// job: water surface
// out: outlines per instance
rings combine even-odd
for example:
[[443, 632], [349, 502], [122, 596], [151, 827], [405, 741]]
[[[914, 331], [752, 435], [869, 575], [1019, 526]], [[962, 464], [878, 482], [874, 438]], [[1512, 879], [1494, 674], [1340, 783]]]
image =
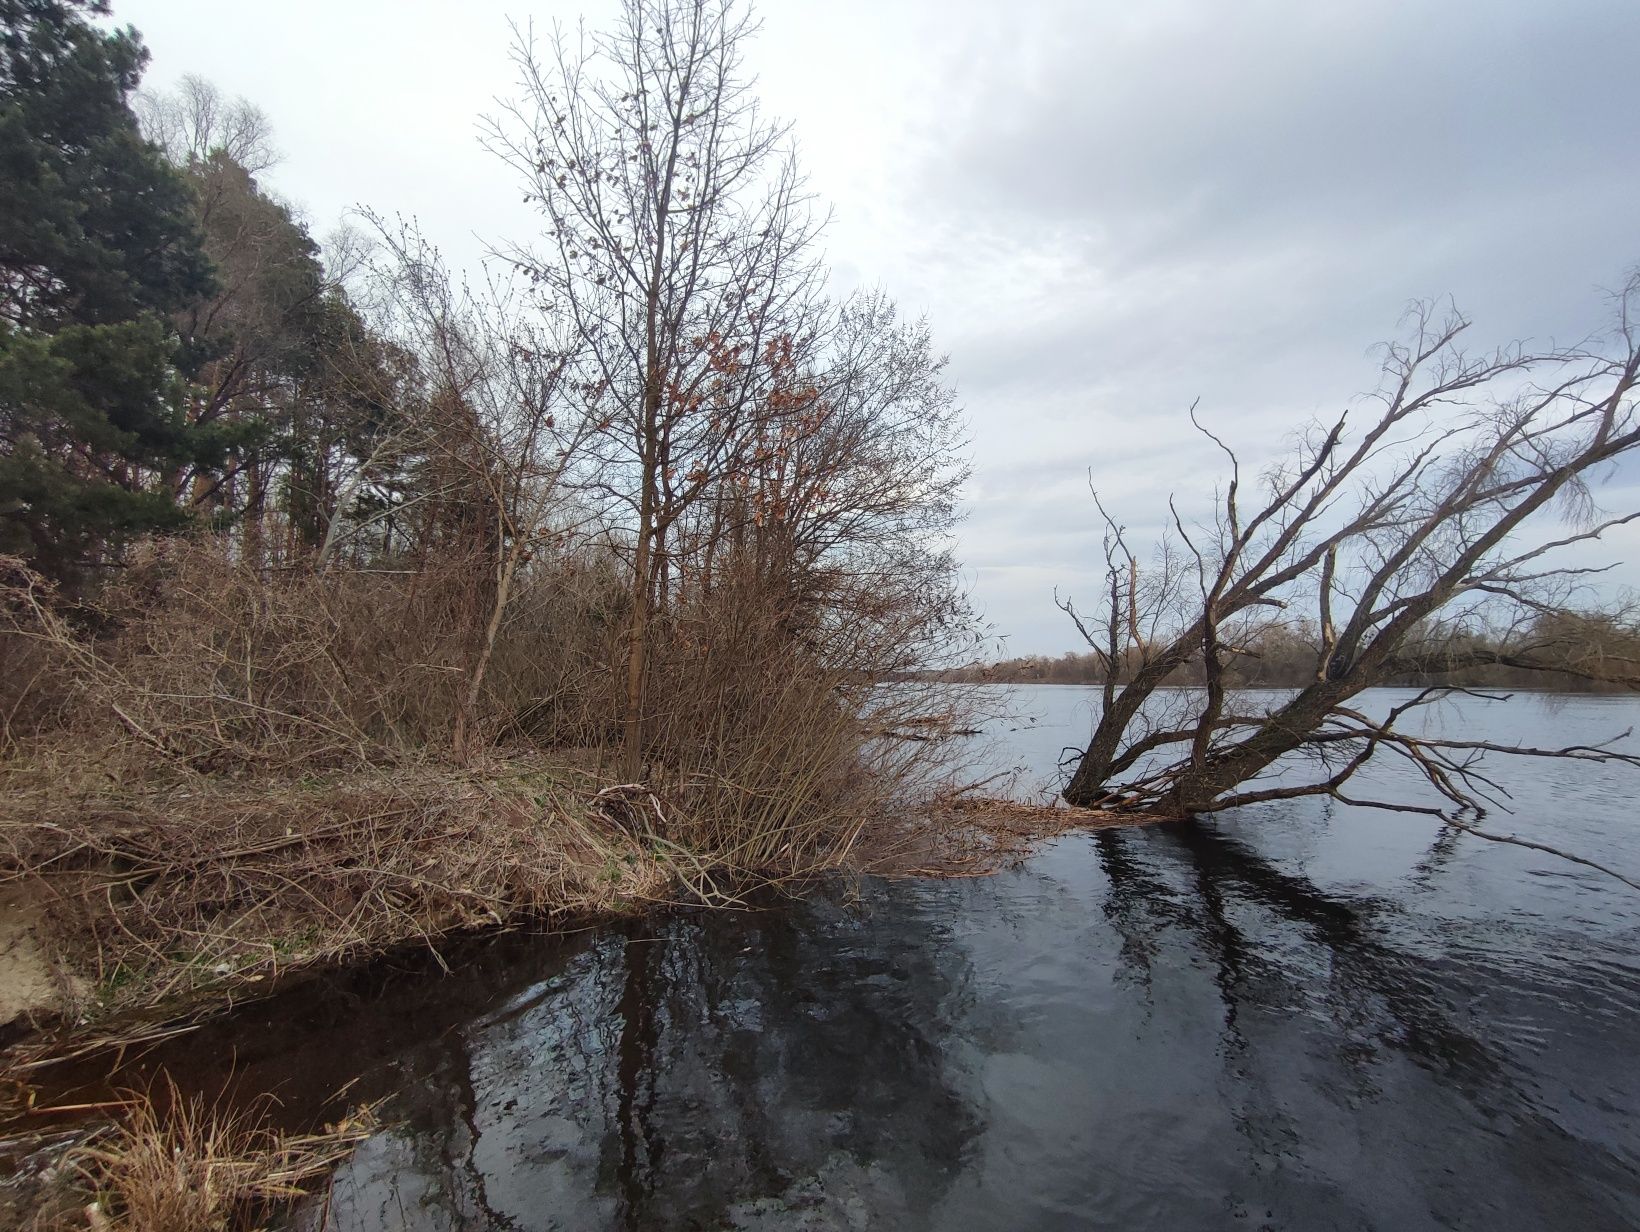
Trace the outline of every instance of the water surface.
[[[448, 976], [432, 960], [347, 977], [258, 1009], [268, 1026], [219, 1028], [189, 1045], [203, 1054], [232, 1045], [242, 1086], [281, 1089], [291, 1118], [321, 1111], [319, 1096], [352, 1081], [347, 1099], [385, 1095], [391, 1121], [340, 1174], [326, 1216], [334, 1229], [728, 1229], [1635, 1228], [1640, 1218], [1640, 895], [1603, 875], [1543, 855], [1441, 832], [1431, 820], [1303, 802], [1195, 822], [1060, 839], [1013, 872], [971, 881], [871, 882], [765, 912], [688, 913], [640, 927], [552, 941], [524, 936], [455, 951]], [[1640, 771], [1542, 762], [1509, 775], [1516, 813], [1491, 824], [1563, 844], [1627, 870], [1640, 870], [1634, 803]], [[1473, 734], [1543, 743], [1604, 740], [1640, 718], [1633, 700], [1525, 698], [1440, 718]], [[1088, 690], [1016, 689], [993, 756], [1042, 778], [1087, 725]], [[1386, 772], [1380, 791], [1413, 790]]]

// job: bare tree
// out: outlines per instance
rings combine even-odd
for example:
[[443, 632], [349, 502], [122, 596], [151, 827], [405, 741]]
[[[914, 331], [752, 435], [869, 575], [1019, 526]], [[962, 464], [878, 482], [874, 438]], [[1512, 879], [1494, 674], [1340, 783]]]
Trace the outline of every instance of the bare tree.
[[412, 228], [372, 217], [389, 264], [382, 273], [388, 294], [378, 311], [378, 324], [418, 361], [425, 394], [422, 404], [379, 442], [378, 451], [359, 468], [362, 476], [374, 465], [402, 464], [409, 457], [422, 463], [413, 501], [455, 508], [442, 530], [456, 526], [455, 541], [438, 544], [447, 555], [473, 560], [478, 570], [477, 613], [454, 740], [457, 756], [467, 759], [481, 747], [483, 733], [475, 731], [480, 699], [498, 639], [523, 570], [550, 539], [563, 533], [564, 478], [590, 433], [590, 422], [564, 394], [564, 378], [574, 361], [574, 340], [557, 336], [551, 325], [517, 309], [506, 285], [491, 284], [481, 297], [453, 283], [438, 253]]
[[490, 144], [523, 175], [527, 200], [539, 206], [547, 227], [540, 244], [503, 253], [535, 282], [544, 310], [570, 322], [583, 356], [569, 384], [598, 428], [593, 454], [600, 464], [587, 482], [620, 516], [631, 545], [624, 748], [629, 776], [642, 773], [650, 620], [673, 586], [674, 532], [692, 505], [747, 463], [766, 440], [769, 418], [796, 410], [772, 396], [791, 361], [814, 345], [821, 277], [813, 243], [821, 227], [788, 148], [785, 128], [762, 118], [741, 63], [742, 46], [756, 26], [734, 0], [626, 0], [613, 33], [600, 36], [556, 30], [544, 47], [520, 30], [514, 57], [521, 79], [521, 96], [487, 127]]
[[143, 90], [136, 98], [138, 117], [145, 136], [160, 147], [173, 163], [186, 169], [209, 162], [216, 156], [225, 156], [253, 176], [269, 169], [280, 160], [272, 143], [271, 126], [265, 113], [243, 98], [227, 99], [211, 81], [194, 74], [183, 75], [173, 92]]
[[966, 619], [948, 546], [958, 515], [957, 494], [968, 468], [958, 459], [965, 443], [954, 391], [943, 381], [945, 358], [934, 351], [927, 321], [902, 322], [892, 301], [880, 290], [854, 293], [826, 315], [811, 356], [800, 360], [787, 347], [771, 363], [775, 377], [771, 411], [755, 418], [752, 445], [733, 474], [706, 492], [677, 527], [671, 552], [686, 568], [678, 582], [710, 591], [720, 561], [732, 557], [759, 575], [787, 632], [837, 667], [876, 678], [926, 665]]
[[[1071, 804], [1190, 814], [1304, 795], [1474, 819], [1506, 794], [1481, 766], [1486, 753], [1640, 763], [1608, 745], [1571, 748], [1520, 747], [1410, 733], [1404, 717], [1464, 689], [1449, 678], [1484, 663], [1560, 674], [1596, 671], [1640, 684], [1640, 664], [1564, 653], [1592, 578], [1606, 570], [1567, 559], [1567, 553], [1640, 516], [1599, 511], [1590, 484], [1603, 468], [1640, 445], [1634, 393], [1640, 376], [1639, 279], [1616, 298], [1616, 324], [1608, 338], [1536, 354], [1518, 346], [1476, 355], [1460, 346], [1468, 320], [1425, 303], [1412, 310], [1408, 337], [1385, 348], [1382, 381], [1363, 432], [1352, 433], [1352, 415], [1310, 426], [1287, 457], [1248, 485], [1234, 451], [1191, 417], [1227, 458], [1229, 476], [1208, 522], [1190, 524], [1170, 500], [1169, 527], [1149, 560], [1130, 544], [1131, 534], [1094, 498], [1104, 525], [1105, 585], [1097, 608], [1062, 603], [1100, 659], [1106, 704], [1062, 794]], [[1314, 678], [1277, 704], [1254, 708], [1227, 689], [1226, 666], [1283, 627], [1314, 630]], [[1356, 798], [1346, 786], [1369, 758], [1398, 755], [1439, 794], [1436, 805], [1407, 805]], [[1384, 715], [1354, 702], [1364, 689], [1411, 674], [1434, 681]], [[1286, 773], [1294, 756], [1310, 757], [1320, 770], [1299, 782]], [[1188, 668], [1201, 674], [1196, 691], [1163, 689]], [[1484, 640], [1461, 636], [1483, 626], [1494, 634]]]

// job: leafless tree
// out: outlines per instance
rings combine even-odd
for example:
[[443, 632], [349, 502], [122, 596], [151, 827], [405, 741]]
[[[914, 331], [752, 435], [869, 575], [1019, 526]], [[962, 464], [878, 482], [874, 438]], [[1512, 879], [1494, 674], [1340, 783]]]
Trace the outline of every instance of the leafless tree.
[[[1427, 303], [1413, 309], [1406, 339], [1388, 346], [1365, 428], [1355, 433], [1352, 414], [1309, 427], [1288, 456], [1248, 485], [1234, 452], [1192, 415], [1200, 430], [1224, 452], [1230, 474], [1206, 523], [1190, 523], [1170, 500], [1167, 532], [1148, 561], [1130, 543], [1130, 532], [1095, 500], [1104, 525], [1105, 586], [1096, 609], [1062, 603], [1102, 661], [1105, 705], [1063, 793], [1069, 803], [1192, 814], [1302, 795], [1429, 812], [1469, 826], [1505, 793], [1481, 766], [1491, 753], [1640, 763], [1612, 747], [1536, 748], [1413, 734], [1402, 725], [1406, 715], [1463, 690], [1448, 677], [1483, 663], [1574, 674], [1582, 670], [1561, 645], [1601, 568], [1566, 558], [1640, 513], [1600, 511], [1591, 484], [1608, 465], [1640, 446], [1634, 391], [1640, 376], [1639, 278], [1615, 298], [1615, 326], [1606, 338], [1538, 354], [1518, 345], [1478, 355], [1461, 347], [1468, 320]], [[1226, 685], [1226, 666], [1278, 625], [1313, 621], [1318, 643], [1313, 680], [1262, 710], [1237, 701]], [[1346, 787], [1370, 757], [1399, 756], [1438, 792], [1439, 804], [1406, 805], [1356, 798]], [[1411, 672], [1436, 681], [1381, 716], [1354, 701], [1363, 690]], [[1640, 683], [1640, 664], [1607, 659], [1587, 669]], [[1279, 776], [1295, 756], [1309, 756], [1321, 770], [1298, 783]], [[1161, 688], [1192, 664], [1204, 683], [1189, 693]], [[1457, 635], [1482, 625], [1495, 633], [1482, 644]]]
[[538, 206], [547, 225], [539, 244], [503, 253], [534, 280], [544, 310], [571, 323], [582, 357], [570, 384], [599, 430], [593, 445], [600, 465], [589, 483], [621, 517], [632, 550], [624, 741], [628, 772], [637, 778], [643, 763], [646, 670], [651, 616], [673, 585], [674, 531], [691, 507], [725, 478], [740, 471], [767, 437], [768, 419], [784, 410], [773, 394], [790, 362], [813, 346], [822, 277], [814, 244], [821, 225], [789, 150], [785, 129], [761, 116], [741, 62], [742, 46], [756, 27], [743, 7], [730, 0], [626, 0], [612, 34], [557, 31], [543, 44], [521, 29], [515, 52], [522, 93], [488, 127], [489, 142], [524, 178], [526, 200]]
[[734, 472], [703, 495], [677, 527], [672, 552], [687, 567], [680, 581], [710, 591], [719, 561], [736, 554], [761, 577], [789, 634], [821, 649], [825, 662], [877, 678], [922, 666], [946, 648], [938, 644], [965, 619], [948, 540], [958, 516], [957, 492], [968, 471], [958, 459], [965, 441], [953, 390], [943, 380], [945, 359], [935, 351], [926, 321], [902, 322], [892, 301], [879, 290], [851, 295], [825, 316], [810, 357], [776, 359], [772, 411], [756, 417], [752, 445]]
[[269, 169], [280, 160], [272, 143], [271, 126], [265, 113], [243, 98], [227, 99], [212, 82], [193, 73], [182, 77], [173, 91], [142, 90], [136, 98], [138, 116], [145, 136], [163, 149], [170, 161], [186, 168], [211, 161], [214, 156], [223, 155], [253, 176]]
[[474, 588], [477, 612], [463, 701], [454, 736], [458, 756], [469, 756], [479, 748], [480, 734], [474, 730], [481, 692], [522, 571], [548, 542], [564, 534], [565, 477], [590, 434], [591, 424], [563, 389], [575, 356], [574, 340], [554, 333], [553, 323], [517, 309], [506, 285], [492, 284], [483, 296], [453, 282], [438, 253], [411, 227], [372, 218], [381, 241], [386, 299], [378, 305], [377, 325], [417, 360], [426, 398], [359, 468], [420, 461], [414, 501], [453, 507], [457, 541], [439, 544], [446, 554], [471, 559], [479, 571]]

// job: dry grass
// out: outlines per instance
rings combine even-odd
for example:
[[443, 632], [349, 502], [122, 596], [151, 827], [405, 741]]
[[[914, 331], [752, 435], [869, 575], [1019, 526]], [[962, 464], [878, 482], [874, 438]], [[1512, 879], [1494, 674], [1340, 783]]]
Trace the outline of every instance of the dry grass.
[[540, 559], [518, 580], [476, 702], [468, 696], [493, 598], [493, 572], [483, 560], [456, 554], [414, 563], [414, 567], [315, 572], [297, 567], [269, 572], [246, 567], [216, 541], [159, 540], [133, 548], [132, 560], [95, 599], [69, 604], [17, 558], [0, 557], [0, 752], [39, 744], [100, 749], [123, 743], [153, 765], [143, 773], [250, 775], [327, 768], [399, 766], [452, 759], [460, 730], [471, 748], [522, 735], [538, 743], [593, 745], [615, 728], [618, 703], [614, 666], [622, 598], [596, 557], [577, 551]]
[[172, 1003], [203, 987], [245, 988], [298, 968], [355, 958], [394, 944], [530, 915], [609, 913], [666, 897], [673, 874], [638, 838], [604, 824], [586, 808], [592, 777], [562, 762], [538, 759], [463, 772], [432, 768], [309, 779], [198, 780], [119, 787], [92, 770], [42, 764], [25, 773], [13, 769], [0, 796], [0, 865], [34, 886], [65, 966], [82, 974], [81, 1002], [67, 1007], [73, 1016], [95, 1018]]
[[[854, 864], [861, 841], [912, 806], [938, 776], [947, 745], [934, 735], [964, 727], [962, 716], [946, 712], [958, 698], [948, 690], [938, 700], [912, 687], [883, 690], [869, 666], [887, 653], [881, 646], [836, 646], [839, 634], [779, 582], [733, 562], [721, 566], [709, 593], [693, 593], [670, 614], [667, 632], [656, 640], [651, 671], [648, 741], [652, 780], [674, 804], [667, 838], [742, 876], [788, 882]], [[884, 732], [917, 728], [916, 740], [885, 739]]]
[[197, 1097], [184, 1099], [168, 1081], [157, 1094], [133, 1093], [126, 1114], [109, 1130], [68, 1157], [91, 1197], [76, 1225], [100, 1232], [234, 1232], [260, 1227], [278, 1208], [313, 1192], [375, 1127], [367, 1109], [313, 1134], [287, 1134], [270, 1126], [264, 1109], [226, 1111]]
[[1070, 807], [1061, 803], [1039, 804], [973, 795], [940, 794], [907, 817], [896, 841], [882, 844], [869, 866], [871, 872], [885, 876], [953, 878], [987, 876], [1019, 863], [1045, 842], [1066, 834], [1147, 823], [1148, 819], [1140, 815]]

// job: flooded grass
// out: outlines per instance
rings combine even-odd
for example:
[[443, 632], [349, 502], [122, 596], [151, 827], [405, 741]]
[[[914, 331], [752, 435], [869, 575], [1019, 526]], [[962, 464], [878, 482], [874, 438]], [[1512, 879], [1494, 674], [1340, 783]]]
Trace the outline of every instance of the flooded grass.
[[[118, 1111], [112, 1122], [72, 1138], [45, 1133], [20, 1143], [50, 1160], [23, 1178], [28, 1204], [34, 1208], [26, 1226], [39, 1232], [88, 1228], [93, 1232], [245, 1232], [262, 1226], [277, 1211], [324, 1188], [333, 1170], [379, 1127], [369, 1109], [360, 1110], [311, 1132], [293, 1133], [272, 1126], [266, 1101], [237, 1109], [181, 1093], [167, 1076], [151, 1090], [126, 1092], [111, 1106]], [[84, 1112], [81, 1107], [38, 1109], [39, 1114]]]

